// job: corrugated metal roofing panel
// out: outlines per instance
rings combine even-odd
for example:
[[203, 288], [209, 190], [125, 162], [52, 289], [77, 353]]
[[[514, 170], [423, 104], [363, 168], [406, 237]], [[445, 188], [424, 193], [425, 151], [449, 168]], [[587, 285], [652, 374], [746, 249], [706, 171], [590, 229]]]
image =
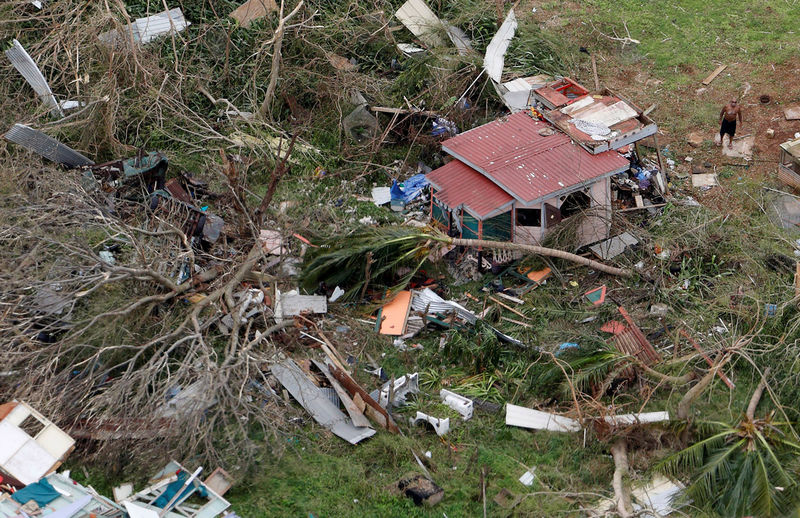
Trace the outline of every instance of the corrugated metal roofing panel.
[[449, 208], [454, 209], [463, 205], [476, 217], [483, 219], [498, 209], [513, 202], [513, 198], [483, 175], [458, 160], [452, 161], [426, 175], [426, 179], [438, 190], [436, 197]]
[[8, 59], [50, 109], [52, 115], [63, 117], [63, 113], [46, 79], [32, 58], [18, 41], [14, 39], [11, 47], [5, 53]]
[[4, 139], [22, 146], [52, 161], [72, 167], [85, 166], [94, 164], [95, 163], [83, 155], [42, 132], [21, 124], [16, 124], [4, 135]]
[[548, 124], [534, 119], [526, 112], [520, 112], [465, 132], [444, 142], [442, 146], [443, 150], [484, 174], [515, 198], [527, 204], [540, 200], [550, 195], [598, 178], [623, 171], [629, 166], [628, 161], [617, 152], [611, 151], [593, 155], [571, 141], [568, 136], [560, 132], [547, 136], [540, 135], [539, 130], [553, 127]]

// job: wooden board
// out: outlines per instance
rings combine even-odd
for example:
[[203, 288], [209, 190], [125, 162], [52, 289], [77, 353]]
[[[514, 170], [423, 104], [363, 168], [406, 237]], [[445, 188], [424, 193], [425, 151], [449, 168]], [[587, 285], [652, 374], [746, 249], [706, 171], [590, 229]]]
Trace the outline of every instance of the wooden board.
[[251, 22], [263, 17], [270, 13], [278, 10], [275, 0], [249, 0], [230, 13], [231, 17], [237, 20], [242, 27], [248, 27]]
[[384, 335], [397, 336], [402, 335], [404, 332], [411, 302], [411, 291], [405, 290], [400, 292], [389, 302], [383, 306], [379, 316], [380, 322], [379, 333]]
[[718, 66], [706, 79], [705, 78], [702, 82], [703, 85], [708, 85], [728, 66], [725, 64]]

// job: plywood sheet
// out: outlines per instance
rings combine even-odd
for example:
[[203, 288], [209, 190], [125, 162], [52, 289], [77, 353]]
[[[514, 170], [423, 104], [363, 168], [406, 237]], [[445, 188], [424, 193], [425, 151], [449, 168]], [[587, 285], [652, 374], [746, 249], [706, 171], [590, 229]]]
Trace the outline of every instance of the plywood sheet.
[[404, 290], [398, 293], [390, 302], [383, 306], [380, 316], [381, 320], [380, 324], [379, 333], [387, 335], [396, 336], [403, 335], [411, 303], [411, 291]]

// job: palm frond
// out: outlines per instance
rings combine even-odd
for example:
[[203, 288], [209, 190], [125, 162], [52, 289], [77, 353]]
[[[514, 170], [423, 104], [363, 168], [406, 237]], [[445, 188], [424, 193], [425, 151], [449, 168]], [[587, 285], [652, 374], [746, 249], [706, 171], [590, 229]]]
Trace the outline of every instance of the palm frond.
[[[426, 233], [416, 228], [400, 226], [392, 226], [365, 230], [342, 237], [330, 238], [309, 254], [300, 280], [307, 290], [315, 290], [321, 281], [330, 286], [341, 286], [346, 287], [345, 299], [353, 299], [367, 282], [395, 291], [403, 288], [424, 263], [431, 249], [430, 243], [437, 237], [436, 232]], [[406, 267], [410, 270], [396, 282], [395, 274], [402, 267]]]

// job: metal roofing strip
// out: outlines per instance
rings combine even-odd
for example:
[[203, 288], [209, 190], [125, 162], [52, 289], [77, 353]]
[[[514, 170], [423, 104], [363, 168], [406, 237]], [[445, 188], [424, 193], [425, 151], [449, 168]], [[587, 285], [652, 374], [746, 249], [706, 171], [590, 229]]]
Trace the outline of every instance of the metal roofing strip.
[[78, 152], [61, 143], [57, 140], [37, 130], [21, 124], [16, 124], [4, 135], [4, 139], [22, 146], [52, 161], [72, 167], [86, 166], [94, 164], [94, 162]]
[[54, 117], [63, 117], [63, 113], [47, 81], [33, 59], [19, 42], [15, 38], [12, 43], [12, 47], [5, 51], [6, 56], [12, 64], [25, 79], [49, 109], [51, 113]]
[[474, 324], [477, 319], [477, 316], [462, 306], [454, 302], [445, 300], [427, 287], [423, 290], [419, 291], [412, 291], [411, 307], [416, 311], [428, 311], [429, 314], [436, 313], [449, 313], [455, 310], [459, 317], [464, 319]]
[[504, 65], [504, 57], [517, 28], [517, 20], [513, 9], [511, 9], [500, 27], [486, 48], [483, 66], [490, 78], [497, 83], [501, 82]]
[[299, 366], [290, 358], [279, 364], [275, 364], [270, 367], [273, 374], [290, 393], [312, 416], [318, 423], [329, 429], [336, 435], [352, 444], [356, 444], [362, 440], [374, 435], [376, 431], [370, 428], [361, 428], [355, 427], [347, 416], [337, 408], [326, 396], [319, 387], [313, 384]]

